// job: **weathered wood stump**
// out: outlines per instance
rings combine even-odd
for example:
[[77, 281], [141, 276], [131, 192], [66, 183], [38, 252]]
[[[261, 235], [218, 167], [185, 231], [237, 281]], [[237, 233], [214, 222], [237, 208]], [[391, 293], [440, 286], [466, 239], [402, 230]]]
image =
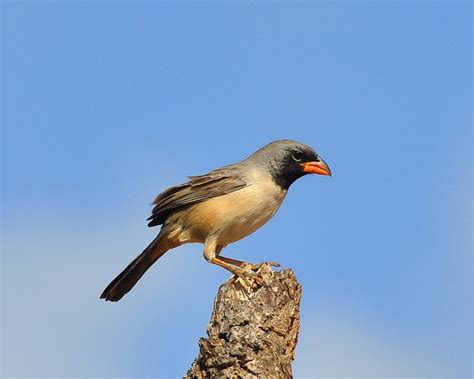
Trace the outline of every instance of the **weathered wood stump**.
[[264, 264], [256, 273], [263, 283], [248, 284], [235, 276], [219, 287], [207, 332], [209, 338], [201, 338], [199, 342], [199, 354], [184, 378], [292, 378], [291, 364], [294, 358], [300, 322], [299, 311], [302, 290], [292, 270], [273, 271], [270, 265]]

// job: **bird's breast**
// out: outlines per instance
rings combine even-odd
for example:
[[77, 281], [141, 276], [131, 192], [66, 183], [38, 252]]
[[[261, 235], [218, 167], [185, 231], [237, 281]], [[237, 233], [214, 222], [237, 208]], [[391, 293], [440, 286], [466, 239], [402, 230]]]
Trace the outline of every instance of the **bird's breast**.
[[272, 179], [264, 177], [254, 181], [244, 188], [228, 194], [209, 199], [192, 207], [183, 213], [180, 222], [186, 231], [186, 242], [203, 242], [211, 235], [217, 237], [218, 244], [225, 245], [239, 240], [254, 232], [264, 224], [271, 219], [280, 206], [286, 195], [287, 191], [275, 184]]

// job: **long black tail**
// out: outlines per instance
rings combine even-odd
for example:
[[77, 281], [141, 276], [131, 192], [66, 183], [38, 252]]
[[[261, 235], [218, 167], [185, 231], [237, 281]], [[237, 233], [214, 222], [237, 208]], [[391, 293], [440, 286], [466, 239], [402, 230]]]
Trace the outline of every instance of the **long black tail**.
[[162, 246], [163, 244], [160, 240], [160, 235], [158, 235], [141, 254], [132, 261], [104, 290], [99, 298], [111, 301], [119, 301], [125, 294], [129, 292], [138, 281], [151, 266], [168, 250], [167, 246]]

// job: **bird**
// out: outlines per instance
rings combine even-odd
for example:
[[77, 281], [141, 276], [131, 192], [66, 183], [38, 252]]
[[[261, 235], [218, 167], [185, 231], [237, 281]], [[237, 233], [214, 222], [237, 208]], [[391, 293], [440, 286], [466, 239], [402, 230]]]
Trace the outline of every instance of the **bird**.
[[129, 292], [150, 267], [169, 250], [188, 243], [203, 243], [203, 256], [209, 263], [217, 265], [244, 279], [252, 277], [251, 271], [259, 266], [220, 255], [223, 248], [253, 233], [273, 217], [284, 200], [291, 185], [298, 179], [308, 174], [331, 176], [331, 170], [324, 160], [309, 146], [293, 140], [277, 140], [266, 145], [240, 162], [222, 167], [203, 175], [189, 177], [187, 182], [167, 189], [158, 195], [153, 202], [151, 216], [147, 219], [149, 227], [161, 225], [161, 229], [156, 237], [103, 291], [99, 298], [116, 302]]

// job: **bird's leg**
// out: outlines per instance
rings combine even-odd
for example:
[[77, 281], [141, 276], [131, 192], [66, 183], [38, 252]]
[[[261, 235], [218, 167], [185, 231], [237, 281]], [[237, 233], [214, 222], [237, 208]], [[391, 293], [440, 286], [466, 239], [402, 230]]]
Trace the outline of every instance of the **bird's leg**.
[[[248, 279], [255, 281], [261, 284], [261, 279], [257, 277], [252, 273], [242, 268], [243, 267], [236, 266], [231, 263], [226, 262], [223, 258], [218, 256], [218, 253], [222, 250], [223, 246], [217, 245], [215, 239], [209, 239], [205, 241], [204, 254], [204, 258], [210, 263], [215, 264], [219, 266], [224, 268], [233, 274], [241, 278], [247, 285], [249, 284]], [[246, 262], [240, 262], [244, 264]]]
[[218, 255], [219, 259], [220, 259], [225, 262], [233, 265], [238, 267], [253, 266], [252, 264], [238, 260], [231, 258], [226, 257]]
[[223, 245], [217, 245], [215, 252], [216, 257], [221, 260], [225, 262], [238, 267], [242, 267], [251, 266], [252, 264], [238, 260], [231, 258], [225, 257], [220, 255], [221, 252], [224, 247]]
[[[216, 252], [218, 257], [223, 261], [230, 264], [243, 268], [248, 267], [252, 270], [254, 271], [258, 271], [263, 265], [267, 264], [273, 267], [280, 267], [281, 265], [277, 262], [270, 261], [268, 262], [263, 262], [254, 264], [245, 262], [231, 258], [221, 256]], [[218, 251], [222, 250], [222, 248]]]

